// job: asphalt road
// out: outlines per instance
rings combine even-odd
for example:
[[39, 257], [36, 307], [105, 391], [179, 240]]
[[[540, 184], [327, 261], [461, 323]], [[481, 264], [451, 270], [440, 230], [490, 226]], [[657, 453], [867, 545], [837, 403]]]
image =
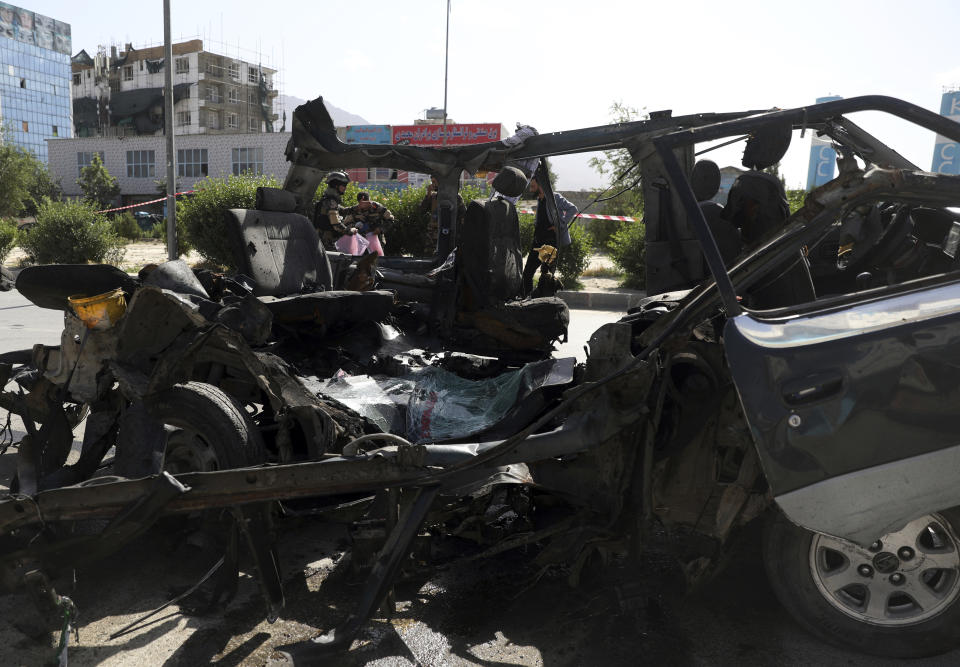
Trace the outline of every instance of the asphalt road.
[[[454, 563], [443, 570], [415, 574], [396, 588], [399, 612], [393, 619], [377, 619], [367, 624], [351, 651], [328, 664], [369, 665], [760, 665], [895, 665], [903, 662], [879, 660], [823, 644], [798, 627], [776, 601], [763, 573], [756, 530], [748, 530], [741, 538], [725, 571], [699, 590], [684, 596], [670, 567], [653, 557], [639, 565], [615, 559], [588, 567], [579, 587], [570, 586], [567, 571], [536, 569], [527, 553], [511, 552], [483, 561]], [[254, 577], [242, 574], [238, 594], [224, 611], [208, 615], [185, 615], [174, 605], [117, 639], [110, 635], [160, 605], [197, 578], [208, 564], [182, 540], [173, 539], [177, 525], [154, 531], [110, 558], [62, 573], [55, 585], [80, 607], [79, 644], [70, 650], [71, 665], [207, 664], [242, 665], [283, 664], [274, 647], [312, 637], [336, 624], [351, 609], [363, 583], [353, 574], [344, 531], [307, 518], [287, 518], [280, 520], [280, 553], [287, 605], [277, 623], [266, 623]], [[25, 595], [0, 596], [0, 665], [40, 665], [51, 656], [50, 637], [41, 635]], [[37, 342], [57, 344], [62, 315], [30, 306], [17, 293], [0, 293], [0, 351], [27, 348]], [[598, 326], [616, 318], [616, 313], [572, 311], [570, 340], [557, 354], [583, 356], [583, 343]], [[960, 651], [912, 665], [960, 665]]]

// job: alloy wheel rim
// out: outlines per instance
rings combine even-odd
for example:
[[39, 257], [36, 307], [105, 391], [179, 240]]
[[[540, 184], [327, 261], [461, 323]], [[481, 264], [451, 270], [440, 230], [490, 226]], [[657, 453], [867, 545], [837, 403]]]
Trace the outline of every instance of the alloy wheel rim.
[[883, 536], [867, 548], [848, 541], [816, 533], [811, 541], [809, 563], [813, 579], [820, 593], [835, 608], [858, 621], [880, 626], [906, 626], [923, 622], [943, 612], [960, 595], [960, 542], [947, 522], [938, 514], [929, 514], [912, 521], [901, 529]]

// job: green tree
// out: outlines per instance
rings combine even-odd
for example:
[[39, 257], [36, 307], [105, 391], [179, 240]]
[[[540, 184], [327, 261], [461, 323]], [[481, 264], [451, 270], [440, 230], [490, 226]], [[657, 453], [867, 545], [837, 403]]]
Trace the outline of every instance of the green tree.
[[0, 265], [4, 261], [16, 242], [17, 234], [17, 226], [15, 221], [7, 219], [0, 219]]
[[[607, 201], [601, 203], [600, 212], [610, 215], [642, 216], [643, 206], [643, 193], [639, 186], [639, 167], [626, 149], [604, 150], [600, 156], [591, 158], [588, 164], [604, 178], [608, 185], [603, 197], [612, 197]], [[618, 101], [611, 104], [610, 113], [612, 123], [625, 123], [643, 119], [647, 116], [639, 110]]]
[[28, 151], [9, 142], [5, 142], [0, 147], [0, 217], [14, 217], [22, 214], [31, 200], [31, 188], [34, 184], [37, 159]]
[[76, 182], [80, 187], [84, 194], [83, 200], [100, 209], [109, 209], [120, 192], [120, 187], [116, 179], [110, 175], [98, 153], [94, 153], [91, 164], [83, 168]]
[[28, 187], [29, 196], [24, 202], [23, 214], [29, 216], [37, 216], [40, 204], [47, 200], [57, 201], [63, 197], [59, 182], [54, 179], [47, 166], [33, 155], [29, 153], [30, 161], [30, 183]]

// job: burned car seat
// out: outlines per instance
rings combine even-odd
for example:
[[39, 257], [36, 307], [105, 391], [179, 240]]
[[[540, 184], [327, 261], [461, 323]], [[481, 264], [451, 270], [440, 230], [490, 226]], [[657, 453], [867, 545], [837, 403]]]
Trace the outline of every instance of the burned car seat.
[[[731, 187], [723, 217], [739, 230], [744, 246], [752, 245], [768, 234], [782, 227], [789, 216], [789, 209], [783, 184], [772, 174], [751, 170], [741, 174]], [[777, 277], [767, 284], [754, 287], [744, 296], [750, 308], [771, 309], [815, 300], [813, 283], [806, 258], [800, 253], [796, 259], [786, 261], [779, 271], [771, 272]]]
[[[708, 160], [701, 160], [694, 165], [690, 178], [690, 183], [701, 210], [717, 245], [724, 263], [728, 267], [740, 252], [742, 245], [739, 230], [723, 216], [724, 207], [711, 199], [719, 192], [721, 181], [721, 176], [719, 168], [715, 162]], [[708, 268], [705, 273], [710, 274]]]
[[[569, 311], [565, 302], [555, 297], [520, 300], [523, 255], [520, 248], [519, 221], [515, 207], [509, 200], [498, 197], [488, 201], [473, 200], [467, 207], [461, 239], [458, 307], [457, 322], [468, 325], [511, 348], [547, 350], [554, 340], [565, 338], [569, 321]], [[519, 196], [526, 182], [525, 177], [519, 190], [502, 184], [497, 190], [508, 196]]]
[[271, 310], [277, 323], [311, 323], [323, 326], [381, 320], [393, 309], [394, 295], [386, 291], [364, 292], [329, 290], [332, 283], [330, 263], [320, 244], [316, 231], [308, 218], [295, 212], [230, 209], [225, 214], [226, 229], [233, 245], [238, 271], [252, 278], [254, 294]]

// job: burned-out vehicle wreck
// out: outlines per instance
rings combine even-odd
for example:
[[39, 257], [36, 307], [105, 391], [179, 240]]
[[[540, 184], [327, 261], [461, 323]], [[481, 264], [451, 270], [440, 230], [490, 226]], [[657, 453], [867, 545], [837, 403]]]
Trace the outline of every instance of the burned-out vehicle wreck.
[[[681, 116], [661, 113], [639, 122], [533, 136], [514, 146], [498, 142], [464, 147], [349, 146], [339, 142], [320, 99], [297, 109], [284, 190], [262, 192], [256, 210], [230, 211], [223, 224], [235, 242], [241, 276], [195, 273], [175, 261], [137, 279], [105, 266], [28, 268], [19, 273], [17, 288], [34, 303], [66, 313], [61, 345], [2, 355], [0, 407], [23, 417], [16, 480], [0, 504], [0, 575], [6, 588], [31, 588], [60, 622], [66, 602], [53, 591], [58, 572], [122, 546], [168, 514], [183, 515], [214, 535], [213, 557], [223, 578], [236, 577], [238, 541], [249, 548], [270, 619], [282, 614], [283, 593], [272, 536], [288, 502], [310, 503], [319, 518], [355, 522], [372, 566], [355, 608], [339, 627], [282, 650], [304, 664], [349, 647], [358, 630], [381, 606], [419, 538], [470, 533], [480, 554], [537, 544], [540, 559], [582, 565], [600, 545], [636, 558], [656, 527], [685, 542], [676, 557], [691, 584], [715, 572], [731, 534], [755, 519], [764, 521], [764, 557], [773, 589], [796, 619], [820, 638], [867, 652], [908, 658], [953, 649], [960, 610], [960, 491], [954, 480], [960, 442], [954, 408], [960, 395], [960, 256], [960, 178], [924, 172], [848, 117], [859, 112], [883, 112], [960, 141], [960, 125], [892, 97], [861, 97], [795, 109]], [[585, 363], [550, 358], [551, 343], [565, 335], [568, 311], [556, 297], [518, 300], [520, 270], [516, 211], [506, 198], [471, 203], [460, 230], [455, 191], [462, 171], [499, 170], [527, 158], [625, 147], [636, 163], [646, 204], [648, 298], [621, 319], [594, 332]], [[321, 250], [311, 222], [313, 196], [326, 171], [384, 166], [434, 174], [440, 182], [440, 237], [433, 258], [385, 257], [375, 271], [353, 258]], [[809, 193], [804, 206], [790, 216], [780, 181], [761, 171], [781, 160], [796, 130], [828, 136], [838, 151], [839, 177]], [[744, 167], [723, 207], [710, 201], [720, 185], [716, 164], [694, 160], [695, 147], [734, 138], [745, 139]], [[114, 291], [130, 302], [112, 325], [90, 328], [67, 299]], [[68, 461], [75, 427], [86, 414], [82, 449]], [[90, 522], [98, 531], [79, 535], [60, 528]]]

